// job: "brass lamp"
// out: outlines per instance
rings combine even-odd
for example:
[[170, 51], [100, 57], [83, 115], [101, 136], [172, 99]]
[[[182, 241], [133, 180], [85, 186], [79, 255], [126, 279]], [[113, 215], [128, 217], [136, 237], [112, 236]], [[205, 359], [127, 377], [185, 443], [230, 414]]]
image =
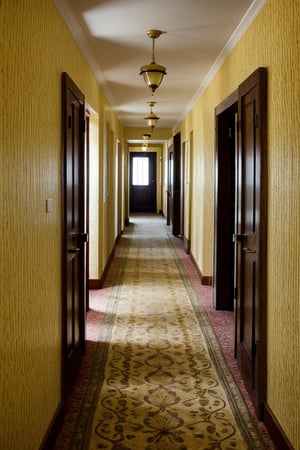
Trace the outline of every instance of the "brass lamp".
[[152, 135], [148, 134], [144, 133], [143, 136], [144, 141], [142, 147], [142, 151], [147, 151], [148, 145], [148, 141], [151, 136]]
[[152, 108], [156, 103], [157, 102], [148, 102], [148, 106], [149, 105], [151, 109], [149, 114], [145, 117], [143, 118], [146, 120], [147, 126], [153, 130], [157, 123], [160, 118], [153, 113]]
[[140, 71], [140, 75], [143, 75], [146, 84], [152, 91], [152, 96], [155, 91], [160, 85], [166, 72], [166, 68], [164, 66], [156, 64], [154, 50], [155, 52], [155, 40], [164, 32], [159, 30], [152, 29], [147, 31], [147, 35], [152, 39], [152, 62], [149, 64], [141, 67]]

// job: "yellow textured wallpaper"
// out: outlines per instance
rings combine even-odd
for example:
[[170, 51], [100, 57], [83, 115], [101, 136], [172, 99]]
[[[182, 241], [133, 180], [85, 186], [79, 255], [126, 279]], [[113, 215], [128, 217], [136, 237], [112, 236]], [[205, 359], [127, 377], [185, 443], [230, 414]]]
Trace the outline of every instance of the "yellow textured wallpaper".
[[[60, 198], [61, 177], [60, 124], [59, 72], [54, 66], [58, 43], [62, 38], [60, 29], [55, 26], [55, 11], [41, 6], [40, 2], [19, 2], [13, 9], [10, 1], [1, 1], [0, 17], [5, 38], [1, 44], [2, 83], [1, 98], [1, 120], [5, 133], [1, 133], [1, 182], [1, 255], [0, 259], [1, 271], [1, 372], [1, 413], [0, 448], [11, 449], [23, 448], [28, 449], [38, 448], [60, 399], [60, 375], [61, 310], [60, 306], [61, 288], [60, 247], [61, 243]], [[53, 201], [53, 212], [46, 215], [46, 201], [50, 197]]]
[[[0, 229], [1, 237], [0, 260], [0, 305], [0, 324], [1, 332], [0, 355], [1, 366], [0, 375], [0, 448], [4, 450], [37, 450], [60, 403], [61, 389], [61, 159], [61, 72], [66, 71], [85, 94], [88, 101], [101, 114], [105, 107], [110, 125], [121, 139], [119, 126], [84, 59], [51, 0], [31, 0], [14, 2], [2, 0], [0, 4], [0, 19], [1, 41], [0, 49], [1, 75], [0, 194]], [[46, 199], [52, 199], [53, 211], [46, 214]]]
[[[38, 448], [60, 402], [61, 324], [61, 72], [66, 71], [84, 93], [88, 102], [99, 116], [99, 169], [102, 176], [103, 156], [108, 129], [113, 141], [110, 146], [113, 156], [116, 148], [115, 141], [123, 138], [120, 126], [89, 68], [51, 0], [32, 0], [14, 2], [2, 0], [0, 4], [0, 84], [1, 88], [0, 155], [0, 274], [0, 325], [1, 329], [0, 354], [0, 448], [7, 450], [33, 450]], [[296, 450], [300, 449], [300, 299], [299, 291], [300, 209], [300, 53], [300, 2], [296, 0], [267, 0], [266, 5], [232, 52], [197, 103], [180, 126], [182, 141], [188, 141], [193, 132], [193, 144], [191, 250], [203, 274], [212, 275], [213, 255], [214, 109], [249, 75], [261, 65], [268, 68], [268, 238], [267, 271], [267, 403]], [[102, 203], [103, 193], [100, 181], [99, 194], [99, 243], [109, 243], [99, 256], [99, 275], [101, 275], [114, 241], [114, 229], [103, 219], [107, 214], [113, 222], [112, 205]], [[51, 197], [54, 211], [46, 214], [46, 201]]]
[[300, 449], [300, 287], [299, 279], [300, 267], [300, 125], [300, 2], [295, 0], [268, 0], [261, 12], [229, 56], [218, 73], [180, 127], [184, 139], [190, 131], [194, 129], [194, 171], [192, 233], [192, 251], [203, 274], [212, 275], [213, 251], [213, 190], [214, 136], [214, 108], [236, 89], [240, 83], [260, 66], [268, 67], [268, 207], [267, 300], [267, 402], [295, 449]]

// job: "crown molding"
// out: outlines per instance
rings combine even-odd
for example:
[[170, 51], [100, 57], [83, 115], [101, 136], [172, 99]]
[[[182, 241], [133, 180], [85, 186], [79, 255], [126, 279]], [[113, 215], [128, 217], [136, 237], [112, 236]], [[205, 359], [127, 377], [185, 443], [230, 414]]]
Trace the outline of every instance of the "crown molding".
[[197, 101], [212, 81], [215, 76], [228, 56], [232, 51], [260, 12], [264, 6], [267, 0], [254, 0], [244, 15], [239, 24], [216, 59], [194, 95], [181, 116], [177, 122], [173, 130], [177, 128], [181, 122], [191, 110]]
[[118, 106], [112, 93], [109, 87], [106, 79], [99, 65], [96, 60], [90, 47], [86, 36], [83, 31], [79, 23], [67, 1], [63, 0], [52, 0], [62, 18], [70, 31], [76, 42], [78, 46], [82, 52], [87, 62], [111, 105], [114, 109], [117, 115], [119, 114]]

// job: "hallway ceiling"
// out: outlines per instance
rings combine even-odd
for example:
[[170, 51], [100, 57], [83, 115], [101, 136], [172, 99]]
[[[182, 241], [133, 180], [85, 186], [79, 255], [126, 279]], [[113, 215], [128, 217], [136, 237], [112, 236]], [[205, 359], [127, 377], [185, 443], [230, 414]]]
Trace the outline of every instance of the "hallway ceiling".
[[[123, 126], [128, 127], [143, 127], [147, 130], [144, 118], [150, 111], [147, 101], [156, 101], [153, 112], [160, 117], [157, 127], [174, 128], [186, 114], [217, 71], [224, 59], [261, 9], [266, 0], [86, 0], [54, 0], [55, 4], [86, 58], [107, 97]], [[152, 41], [147, 35], [148, 29], [157, 29], [167, 32], [155, 40], [155, 55], [156, 63], [166, 66], [167, 72], [161, 85], [152, 96], [150, 89], [146, 87], [143, 77], [139, 75], [140, 67], [151, 62], [152, 50]]]

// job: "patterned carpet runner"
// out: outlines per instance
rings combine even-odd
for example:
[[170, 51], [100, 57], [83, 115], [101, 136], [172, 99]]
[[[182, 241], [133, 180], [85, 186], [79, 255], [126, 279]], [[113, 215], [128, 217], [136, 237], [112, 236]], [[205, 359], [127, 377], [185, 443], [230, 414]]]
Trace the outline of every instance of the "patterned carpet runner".
[[135, 216], [121, 238], [122, 254], [120, 263], [101, 326], [95, 359], [77, 423], [70, 444], [70, 449], [91, 450], [107, 449], [116, 450], [140, 450], [265, 449], [263, 444], [238, 388], [225, 361], [208, 319], [192, 287], [174, 248], [164, 221], [158, 216], [149, 216], [146, 221]]

